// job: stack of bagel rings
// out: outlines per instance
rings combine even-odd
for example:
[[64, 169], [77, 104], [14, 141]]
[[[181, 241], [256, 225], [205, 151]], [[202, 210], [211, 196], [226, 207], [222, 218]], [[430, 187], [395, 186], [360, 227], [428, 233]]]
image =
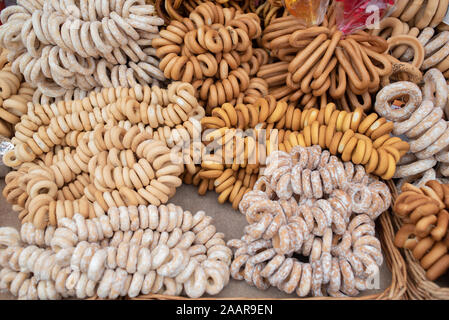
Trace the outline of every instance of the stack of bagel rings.
[[14, 125], [19, 122], [21, 116], [27, 113], [27, 103], [32, 101], [35, 91], [30, 84], [24, 81], [21, 76], [12, 72], [11, 65], [7, 60], [7, 50], [2, 48], [0, 55], [0, 135], [5, 137], [10, 138], [14, 135]]
[[[376, 219], [391, 207], [399, 227], [393, 243], [418, 261], [430, 281], [436, 280], [449, 269], [449, 0], [399, 0], [374, 29], [367, 19], [363, 27], [347, 33], [341, 26], [347, 9], [338, 0], [314, 2], [326, 9], [321, 23], [310, 25], [296, 15], [287, 0], [20, 0], [0, 11], [0, 161], [8, 170], [2, 192], [21, 228], [0, 227], [0, 288], [21, 299], [101, 298], [186, 296], [193, 299], [220, 294], [232, 277], [264, 291], [272, 286], [286, 293], [308, 296], [354, 297], [371, 288], [384, 261], [381, 243], [376, 234]], [[182, 184], [192, 184], [199, 195], [215, 191], [219, 206], [240, 212], [247, 221], [242, 233], [228, 240], [201, 207], [195, 214], [170, 202]], [[310, 3], [303, 3], [303, 14], [310, 15]]]
[[167, 28], [159, 33], [160, 37], [152, 40], [152, 45], [156, 50], [156, 54], [161, 60], [159, 66], [166, 78], [192, 83], [197, 90], [199, 99], [207, 105], [206, 112], [209, 113], [212, 108], [227, 102], [231, 102], [239, 97], [254, 94], [259, 97], [267, 94], [268, 88], [264, 80], [256, 78], [251, 79], [257, 72], [260, 66], [268, 61], [268, 54], [262, 49], [253, 49], [251, 40], [260, 37], [262, 32], [257, 14], [245, 14], [232, 8], [224, 8], [218, 4], [206, 2], [198, 6], [189, 14], [189, 18], [171, 21]]
[[393, 72], [392, 64], [386, 51], [388, 47], [387, 41], [383, 38], [360, 31], [344, 37], [342, 32], [338, 31], [335, 22], [335, 13], [330, 9], [322, 25], [306, 28], [291, 16], [276, 18], [264, 30], [262, 41], [263, 46], [281, 61], [264, 66], [257, 75], [266, 80], [270, 87], [270, 93], [278, 99], [289, 99], [289, 101], [299, 102], [306, 108], [310, 108], [319, 102], [323, 106], [331, 98], [335, 100], [339, 107], [349, 111], [357, 107], [368, 110], [372, 107], [371, 94], [379, 90], [381, 83], [386, 81]]
[[291, 116], [294, 109], [293, 105], [287, 106], [286, 101], [277, 101], [269, 95], [264, 98], [259, 98], [252, 104], [239, 103], [234, 106], [228, 102], [219, 107], [212, 109], [211, 116], [201, 119], [201, 124], [205, 135], [204, 142], [207, 155], [203, 156], [201, 160], [201, 165], [194, 174], [186, 173], [184, 177], [184, 183], [197, 185], [199, 194], [203, 194], [208, 190], [214, 189], [219, 194], [218, 201], [222, 203], [229, 200], [236, 209], [243, 195], [252, 188], [258, 176], [259, 166], [264, 164], [267, 150], [266, 143], [273, 128], [280, 126], [283, 128], [287, 118], [291, 127]]
[[[237, 280], [244, 280], [262, 290], [274, 286], [289, 294], [295, 292], [299, 297], [329, 295], [334, 297], [353, 296], [369, 288], [369, 279], [375, 277], [383, 260], [379, 241], [375, 236], [374, 221], [381, 212], [390, 206], [391, 196], [387, 186], [366, 174], [361, 165], [355, 166], [350, 162], [343, 163], [327, 151], [322, 151], [318, 145], [313, 147], [295, 147], [289, 154], [278, 150], [269, 156], [267, 168], [257, 182], [253, 190], [247, 193], [240, 203], [239, 209], [246, 217], [248, 223], [241, 238], [228, 241], [228, 246], [235, 248], [234, 258], [230, 268], [231, 276]], [[309, 260], [303, 263], [298, 260], [298, 254]]]
[[3, 194], [13, 206], [13, 210], [18, 211], [21, 223], [30, 222], [41, 229], [49, 225], [56, 225], [59, 219], [79, 213], [88, 218], [106, 212], [110, 206], [149, 204], [158, 205], [167, 202], [181, 183], [179, 176], [184, 172], [184, 162], [187, 170], [194, 170], [193, 162], [185, 158], [191, 155], [181, 153], [184, 142], [189, 143], [204, 112], [194, 96], [194, 90], [191, 84], [174, 82], [165, 89], [154, 87], [104, 89], [99, 93], [94, 92], [83, 100], [41, 106], [29, 104], [29, 113], [22, 118], [13, 140], [15, 148], [3, 156], [5, 164], [16, 169], [7, 175]]
[[198, 298], [204, 294], [217, 295], [229, 281], [229, 266], [231, 262], [232, 252], [226, 245], [223, 234], [216, 231], [212, 218], [199, 210], [195, 215], [171, 203], [166, 206], [110, 207], [108, 214], [87, 221], [78, 213], [72, 218], [63, 218], [53, 234], [46, 239], [52, 244], [43, 248], [33, 245], [27, 245], [27, 235], [12, 228], [0, 228], [0, 282], [2, 287], [21, 299], [58, 299], [72, 297], [81, 299], [94, 297], [114, 299], [126, 295], [132, 298], [140, 294], [157, 293], [168, 295], [179, 295], [183, 290], [189, 298]]
[[[427, 71], [424, 76], [424, 85], [422, 89], [412, 82], [401, 81], [388, 85], [377, 93], [375, 108], [376, 112], [391, 122], [394, 135], [399, 136], [405, 135], [409, 139], [410, 145], [410, 152], [401, 161], [394, 177], [400, 179], [398, 183], [399, 188], [406, 181], [420, 186], [428, 180], [449, 176], [448, 164], [449, 130], [446, 119], [449, 111], [449, 91], [444, 77], [438, 69], [432, 68]], [[394, 99], [405, 101], [404, 105], [398, 108], [391, 104]], [[438, 162], [437, 173], [434, 169]]]
[[448, 10], [449, 2], [448, 0], [432, 0], [426, 1], [424, 5], [422, 0], [400, 0], [396, 2], [395, 8], [391, 14], [391, 17], [398, 18], [403, 22], [408, 24], [411, 28], [415, 27], [421, 30], [427, 27], [438, 28], [445, 26], [442, 22]]
[[79, 89], [87, 91], [97, 87], [133, 87], [138, 84], [157, 84], [165, 79], [158, 67], [158, 61], [155, 57], [155, 51], [151, 46], [151, 40], [157, 36], [159, 26], [163, 25], [163, 20], [155, 15], [154, 5], [147, 5], [144, 0], [110, 1], [95, 1], [76, 3], [59, 0], [57, 1], [20, 1], [18, 5], [11, 6], [2, 11], [0, 18], [3, 25], [0, 28], [0, 45], [9, 50], [8, 58], [12, 63], [12, 71], [17, 74], [22, 74], [26, 81], [38, 87], [42, 94], [53, 98], [65, 95], [68, 90]]
[[448, 226], [449, 222], [449, 214], [447, 210], [449, 205], [449, 185], [445, 184], [441, 184], [435, 180], [429, 180], [420, 188], [407, 183], [402, 186], [401, 193], [396, 200], [393, 209], [394, 213], [400, 218], [403, 223], [401, 227], [397, 232], [394, 241], [395, 245], [398, 247], [411, 250], [412, 255], [420, 264], [425, 271], [427, 279], [434, 281], [446, 272], [449, 268], [449, 256], [448, 252], [449, 244]]
[[236, 209], [244, 194], [253, 187], [261, 168], [265, 165], [266, 157], [276, 150], [289, 152], [296, 146], [308, 147], [314, 145], [318, 145], [329, 150], [332, 155], [340, 155], [343, 161], [350, 161], [357, 165], [363, 165], [367, 173], [375, 174], [387, 180], [392, 178], [396, 170], [396, 165], [409, 149], [409, 144], [397, 137], [392, 137], [393, 124], [373, 113], [366, 115], [361, 108], [356, 108], [354, 112], [338, 111], [332, 102], [320, 109], [313, 108], [301, 111], [292, 104], [287, 105], [285, 101], [277, 101], [271, 96], [259, 99], [252, 105], [241, 104], [234, 106], [226, 104], [219, 108], [213, 108], [211, 117], [204, 117], [201, 121], [205, 134], [205, 148], [210, 149], [206, 157], [202, 158], [201, 166], [194, 175], [186, 174], [183, 181], [199, 186], [199, 194], [203, 194], [208, 190], [215, 190], [219, 195], [218, 201], [222, 203], [229, 200]]

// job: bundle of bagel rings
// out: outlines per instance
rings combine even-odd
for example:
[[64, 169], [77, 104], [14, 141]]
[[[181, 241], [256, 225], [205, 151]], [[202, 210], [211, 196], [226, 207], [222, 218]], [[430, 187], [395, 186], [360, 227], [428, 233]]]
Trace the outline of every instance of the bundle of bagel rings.
[[427, 279], [434, 281], [444, 274], [449, 268], [449, 253], [448, 255], [449, 241], [448, 227], [449, 221], [449, 214], [447, 210], [449, 206], [449, 185], [440, 183], [436, 180], [429, 180], [423, 186], [419, 188], [407, 183], [402, 186], [401, 193], [396, 200], [393, 209], [396, 216], [400, 218], [403, 224], [396, 234], [394, 241], [395, 245], [398, 247], [410, 250], [412, 255], [420, 264], [425, 271]]
[[0, 15], [2, 25], [0, 29], [0, 45], [9, 50], [8, 60], [12, 61], [12, 71], [17, 74], [22, 74], [26, 81], [38, 87], [42, 94], [53, 98], [63, 96], [67, 91], [78, 88], [85, 91], [98, 87], [133, 87], [139, 84], [157, 84], [165, 79], [158, 67], [158, 61], [155, 57], [155, 51], [151, 46], [151, 40], [157, 36], [159, 26], [163, 25], [163, 20], [155, 15], [154, 6], [146, 4], [144, 0], [110, 1], [91, 1], [79, 3], [60, 1], [22, 1], [17, 5], [5, 8]]
[[[370, 287], [370, 281], [377, 275], [383, 260], [379, 241], [375, 236], [374, 221], [381, 212], [390, 206], [391, 196], [387, 186], [366, 173], [361, 165], [354, 166], [351, 162], [342, 162], [317, 146], [304, 148], [297, 145], [290, 153], [275, 151], [269, 156], [267, 168], [252, 190], [245, 195], [239, 205], [240, 212], [245, 215], [248, 223], [241, 238], [228, 241], [228, 246], [235, 248], [233, 261], [230, 268], [231, 276], [237, 280], [244, 280], [249, 284], [265, 291], [272, 285], [287, 293], [295, 292], [299, 297], [329, 295], [334, 297], [353, 296]], [[300, 255], [307, 258], [308, 262], [300, 262]]]
[[15, 169], [4, 178], [7, 184], [2, 193], [18, 213], [22, 223], [31, 222], [38, 228], [42, 229], [49, 225], [57, 225], [59, 219], [79, 213], [90, 218], [108, 211], [111, 206], [159, 204], [167, 202], [181, 183], [179, 176], [184, 172], [184, 162], [188, 170], [193, 170], [185, 157], [190, 155], [180, 153], [184, 141], [189, 142], [196, 125], [204, 114], [204, 109], [198, 105], [192, 85], [186, 83], [174, 82], [165, 89], [154, 87], [104, 89], [99, 93], [94, 92], [82, 100], [41, 106], [29, 104], [29, 113], [21, 119], [22, 126], [17, 130], [13, 142], [16, 146], [3, 157], [5, 164]]
[[371, 34], [380, 36], [389, 42], [389, 50], [392, 56], [390, 58], [393, 64], [393, 68], [395, 73], [405, 72], [409, 77], [400, 76], [400, 80], [407, 80], [419, 83], [422, 79], [422, 75], [418, 70], [424, 72], [432, 68], [438, 68], [448, 80], [449, 76], [449, 46], [445, 44], [449, 43], [449, 31], [437, 31], [432, 27], [426, 27], [422, 29], [415, 27], [411, 27], [406, 23], [394, 17], [387, 17], [380, 22], [379, 29], [373, 29]]
[[10, 139], [14, 134], [14, 125], [19, 122], [21, 116], [27, 113], [27, 103], [32, 101], [35, 91], [29, 83], [23, 81], [22, 77], [12, 72], [11, 65], [7, 60], [7, 49], [1, 49], [0, 58], [0, 135]]
[[256, 98], [268, 94], [268, 87], [264, 80], [254, 77], [261, 65], [268, 61], [268, 55], [263, 49], [253, 49], [251, 40], [260, 37], [262, 32], [258, 15], [251, 13], [246, 14], [233, 8], [225, 8], [211, 2], [205, 2], [198, 6], [189, 14], [189, 18], [171, 21], [167, 28], [159, 33], [160, 38], [152, 39], [152, 45], [156, 50], [156, 54], [161, 60], [159, 66], [166, 78], [192, 83], [197, 91], [197, 97], [205, 104], [207, 114], [212, 108], [227, 102], [231, 102], [240, 97], [252, 96]]
[[[159, 0], [155, 0], [155, 8], [158, 15], [164, 19], [166, 25], [169, 25], [171, 21], [175, 20], [182, 21], [183, 17], [188, 16], [198, 6], [207, 1], [204, 0], [169, 0], [165, 1]], [[234, 8], [243, 12], [255, 12], [254, 2], [246, 0], [214, 0], [214, 2], [226, 8]]]
[[[292, 104], [288, 107], [286, 101], [277, 101], [270, 94], [264, 98], [259, 98], [252, 104], [237, 103], [235, 106], [227, 102], [220, 107], [212, 108], [211, 115], [200, 120], [205, 135], [203, 142], [205, 150], [201, 160], [201, 165], [194, 174], [186, 173], [183, 179], [184, 183], [197, 185], [199, 194], [203, 194], [208, 190], [215, 190], [219, 195], [218, 200], [221, 204], [229, 200], [232, 204], [233, 208], [237, 209], [238, 205], [244, 194], [252, 188], [258, 176], [259, 167], [264, 164], [267, 152], [266, 141], [270, 139], [271, 129], [279, 127], [283, 128], [286, 121], [286, 110], [290, 116], [294, 108]], [[289, 122], [292, 122], [289, 115]]]
[[429, 0], [424, 3], [420, 0], [398, 0], [395, 5], [395, 8], [390, 16], [399, 19], [403, 22], [408, 24], [411, 28], [415, 27], [421, 30], [427, 27], [442, 29], [448, 30], [447, 24], [442, 23], [443, 20], [448, 10], [449, 4], [449, 0]]
[[[432, 68], [426, 72], [423, 78], [424, 84], [422, 88], [411, 82], [405, 81], [400, 81], [389, 85], [380, 90], [377, 95], [375, 109], [377, 113], [391, 122], [394, 136], [406, 136], [410, 141], [410, 152], [402, 158], [394, 177], [399, 179], [398, 184], [399, 189], [406, 182], [414, 183], [419, 186], [430, 180], [449, 176], [448, 164], [449, 132], [447, 125], [447, 118], [449, 110], [449, 91], [444, 77], [438, 69]], [[393, 101], [399, 101], [400, 105], [396, 106]]]
[[349, 111], [357, 106], [369, 111], [372, 105], [371, 94], [379, 90], [381, 83], [387, 81], [393, 70], [389, 56], [386, 52], [388, 45], [387, 41], [380, 37], [372, 35], [362, 31], [346, 36], [335, 26], [335, 16], [331, 6], [322, 25], [306, 28], [299, 23], [294, 17], [290, 16], [273, 19], [263, 32], [262, 43], [279, 61], [265, 66], [259, 71], [258, 76], [266, 80], [270, 87], [270, 93], [278, 99], [287, 98], [291, 101], [300, 102], [305, 108], [309, 108], [318, 102], [322, 105], [331, 98], [335, 100], [339, 107]]
[[135, 297], [140, 294], [157, 293], [168, 295], [180, 295], [183, 291], [188, 297], [197, 298], [206, 293], [210, 295], [218, 294], [229, 281], [232, 252], [223, 239], [224, 235], [216, 231], [212, 218], [199, 210], [195, 215], [172, 204], [157, 207], [153, 206], [110, 207], [108, 214], [87, 220], [79, 212], [72, 218], [64, 218], [60, 220], [57, 227], [46, 233], [45, 239], [38, 246], [28, 242], [32, 226], [23, 225], [20, 233], [14, 228], [0, 228], [0, 288], [8, 290], [20, 299], [35, 299], [52, 300], [70, 297], [82, 299], [95, 296], [112, 299], [122, 296]]
[[[0, 133], [15, 147], [4, 152], [3, 163], [10, 168], [2, 193], [21, 223], [20, 229], [0, 227], [0, 290], [7, 290], [20, 299], [105, 298], [133, 297], [155, 294], [195, 298], [219, 294], [232, 278], [264, 291], [273, 286], [286, 293], [306, 296], [352, 297], [372, 288], [384, 259], [374, 221], [391, 206], [391, 192], [384, 181], [396, 179], [393, 184], [402, 191], [392, 208], [403, 224], [395, 236], [395, 246], [408, 249], [425, 271], [428, 279], [434, 281], [449, 270], [449, 27], [445, 21], [449, 0], [397, 0], [394, 10], [372, 31], [371, 26], [348, 35], [339, 30], [340, 11], [332, 0], [321, 24], [309, 27], [290, 13], [284, 1], [222, 0], [20, 0], [0, 12]], [[199, 195], [215, 190], [220, 204], [227, 202], [247, 218], [241, 238], [228, 240], [213, 223], [213, 218], [201, 210], [193, 214], [169, 201], [183, 183], [197, 186]]]

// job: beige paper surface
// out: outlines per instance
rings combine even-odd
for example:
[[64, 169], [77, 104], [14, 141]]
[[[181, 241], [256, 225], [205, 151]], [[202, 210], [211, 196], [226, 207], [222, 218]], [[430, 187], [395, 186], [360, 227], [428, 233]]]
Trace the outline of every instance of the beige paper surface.
[[[196, 187], [188, 185], [184, 185], [178, 189], [176, 195], [169, 201], [175, 204], [182, 206], [184, 210], [188, 210], [193, 213], [199, 210], [204, 210], [206, 213], [214, 218], [214, 224], [219, 232], [224, 232], [226, 241], [235, 238], [241, 238], [244, 226], [247, 225], [245, 217], [239, 212], [233, 209], [229, 203], [221, 204], [217, 203], [217, 195], [214, 191], [210, 191], [204, 196], [198, 196]], [[239, 281], [231, 279], [229, 283], [217, 297], [226, 298], [226, 297], [259, 298], [298, 298], [295, 294], [289, 295], [282, 292], [276, 288], [272, 287], [265, 291], [258, 290], [257, 288], [249, 286], [245, 281]], [[0, 204], [0, 226], [8, 226], [19, 227], [19, 222], [17, 218], [17, 213], [13, 212], [10, 206], [1, 195]], [[381, 268], [379, 283], [380, 290], [369, 290], [362, 293], [365, 295], [381, 292], [391, 284], [391, 274], [384, 261], [384, 263]], [[0, 293], [0, 299], [15, 299], [11, 294]], [[5, 184], [3, 178], [0, 183], [0, 187], [2, 191]]]

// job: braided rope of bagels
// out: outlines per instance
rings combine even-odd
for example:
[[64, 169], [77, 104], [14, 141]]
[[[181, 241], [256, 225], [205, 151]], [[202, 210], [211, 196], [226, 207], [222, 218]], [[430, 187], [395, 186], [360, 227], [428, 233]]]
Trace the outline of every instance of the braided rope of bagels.
[[408, 0], [401, 0], [396, 4], [395, 8], [391, 14], [391, 17], [398, 18], [402, 21], [408, 23], [412, 27], [420, 29], [427, 27], [436, 28], [443, 20], [447, 11], [449, 2], [446, 0], [435, 0], [427, 1], [424, 6], [422, 1]]
[[449, 214], [446, 209], [448, 204], [449, 189], [447, 184], [441, 184], [436, 180], [429, 180], [420, 188], [407, 183], [402, 186], [401, 193], [396, 200], [393, 209], [394, 213], [401, 219], [403, 223], [401, 227], [397, 232], [395, 236], [394, 243], [397, 247], [411, 250], [412, 256], [417, 260], [426, 272], [426, 276], [429, 280], [434, 281], [445, 273], [449, 267], [447, 249], [448, 251], [449, 239], [447, 230], [449, 221]]
[[[158, 62], [154, 57], [156, 52], [151, 46], [151, 40], [157, 36], [159, 26], [163, 24], [163, 20], [154, 15], [154, 7], [142, 1], [123, 1], [116, 4], [101, 3], [97, 5], [84, 3], [69, 5], [69, 9], [59, 1], [55, 1], [28, 13], [24, 6], [28, 6], [29, 2], [24, 2], [10, 9], [1, 17], [3, 26], [0, 30], [3, 47], [10, 49], [9, 60], [14, 60], [12, 70], [16, 73], [22, 73], [27, 81], [35, 84], [46, 96], [57, 97], [64, 95], [67, 90], [78, 88], [89, 91], [95, 87], [132, 86], [165, 80], [158, 67]], [[86, 9], [89, 13], [86, 19]], [[22, 28], [16, 28], [18, 23]]]
[[[182, 234], [184, 240], [169, 246], [161, 241], [154, 246], [139, 245], [133, 242], [122, 242], [115, 248], [106, 243], [87, 242], [83, 240], [76, 244], [55, 251], [33, 247], [8, 246], [11, 242], [17, 244], [18, 232], [11, 233], [9, 229], [1, 229], [0, 233], [4, 238], [1, 244], [8, 247], [0, 252], [2, 267], [18, 271], [32, 272], [34, 277], [39, 280], [52, 281], [62, 297], [73, 296], [80, 298], [91, 296], [96, 292], [101, 297], [115, 298], [121, 295], [137, 296], [141, 290], [145, 294], [152, 292], [156, 293], [162, 290], [165, 294], [180, 295], [183, 285], [187, 296], [198, 297], [205, 293], [216, 294], [227, 284], [229, 277], [229, 266], [232, 253], [222, 239], [223, 235], [215, 232], [215, 228], [210, 224], [211, 219], [201, 211], [194, 215], [185, 212], [186, 217], [190, 215], [190, 222], [184, 221]], [[147, 233], [152, 230], [156, 234], [164, 222], [153, 228], [154, 220], [144, 229], [135, 230]], [[110, 285], [115, 276], [107, 273], [116, 270], [116, 281], [123, 281], [119, 286], [123, 286], [117, 291], [117, 285]], [[56, 230], [54, 239], [67, 231], [63, 228]], [[203, 230], [210, 229], [211, 225], [214, 229], [212, 233], [208, 231], [207, 241], [202, 242], [206, 238]], [[169, 205], [169, 207], [182, 212], [181, 208]], [[122, 230], [124, 221], [122, 216]], [[182, 220], [178, 224], [180, 228]]]
[[[299, 296], [331, 294], [332, 296], [357, 295], [359, 290], [365, 290], [368, 276], [375, 274], [383, 260], [380, 250], [380, 243], [375, 236], [373, 219], [390, 205], [391, 197], [387, 186], [368, 177], [362, 167], [356, 169], [348, 162], [346, 167], [335, 157], [330, 157], [327, 151], [322, 153], [319, 147], [306, 148], [298, 147], [289, 154], [280, 151], [272, 153], [269, 158], [269, 165], [259, 180], [264, 182], [245, 195], [239, 206], [240, 211], [245, 214], [249, 225], [244, 228], [245, 235], [240, 239], [229, 240], [228, 246], [236, 249], [231, 267], [231, 276], [239, 281], [245, 279], [247, 283], [263, 290], [272, 285], [288, 293], [296, 292]], [[326, 199], [313, 199], [315, 193], [303, 193], [298, 191], [298, 184], [293, 181], [295, 167], [302, 168], [308, 167], [326, 168], [333, 178], [332, 184], [335, 189], [328, 190], [331, 196]], [[296, 252], [310, 258], [308, 263], [301, 263], [295, 258], [289, 258], [289, 252]], [[335, 166], [344, 170], [338, 174], [329, 168]], [[286, 179], [290, 181], [290, 188], [281, 187]], [[293, 188], [300, 196], [298, 201], [293, 195]], [[352, 196], [347, 193], [358, 186]], [[371, 211], [371, 205], [376, 206], [378, 211]], [[274, 180], [276, 185], [273, 189], [270, 182]], [[376, 193], [377, 198], [366, 199]], [[362, 213], [354, 216], [353, 212]], [[345, 185], [345, 189], [341, 189], [341, 185]], [[364, 192], [359, 186], [364, 186]], [[360, 207], [361, 202], [366, 202]]]
[[[410, 158], [402, 165], [398, 169], [395, 175], [396, 178], [404, 178], [425, 172], [425, 171], [434, 167], [439, 162], [444, 162], [440, 166], [439, 171], [443, 176], [447, 176], [446, 163], [447, 153], [446, 149], [448, 142], [446, 137], [448, 133], [447, 124], [443, 117], [447, 109], [447, 97], [448, 95], [446, 86], [441, 87], [445, 80], [441, 72], [434, 68], [429, 70], [424, 76], [425, 84], [422, 90], [414, 84], [409, 82], [397, 82], [384, 88], [378, 93], [375, 107], [377, 112], [381, 115], [392, 121], [394, 127], [393, 134], [398, 135], [405, 134], [410, 140], [410, 150], [415, 156]], [[402, 108], [393, 110], [388, 102], [393, 99], [404, 96], [408, 96], [409, 100]], [[413, 162], [416, 157], [417, 162]]]

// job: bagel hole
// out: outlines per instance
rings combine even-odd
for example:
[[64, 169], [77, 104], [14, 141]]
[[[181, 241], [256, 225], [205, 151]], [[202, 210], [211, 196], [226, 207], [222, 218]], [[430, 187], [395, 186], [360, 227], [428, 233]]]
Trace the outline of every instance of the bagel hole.
[[387, 102], [394, 108], [399, 109], [406, 105], [408, 102], [410, 98], [408, 95], [403, 95], [405, 96], [398, 97], [394, 97]]
[[40, 189], [39, 188], [38, 194], [48, 194], [50, 190], [49, 188], [45, 187]]
[[310, 261], [309, 262], [309, 258], [308, 256], [304, 256], [304, 255], [298, 252], [294, 252], [292, 256], [292, 258], [294, 258], [298, 260], [299, 262], [304, 263], [309, 263]]
[[206, 280], [207, 284], [211, 286], [215, 284], [215, 282], [213, 278], [209, 276], [206, 278]]
[[362, 192], [361, 190], [357, 190], [354, 194], [353, 199], [353, 201], [358, 203], [359, 202], [361, 201], [362, 197]]
[[258, 255], [257, 254], [262, 252], [266, 250], [266, 248], [261, 248], [257, 250], [256, 251], [254, 255]]

